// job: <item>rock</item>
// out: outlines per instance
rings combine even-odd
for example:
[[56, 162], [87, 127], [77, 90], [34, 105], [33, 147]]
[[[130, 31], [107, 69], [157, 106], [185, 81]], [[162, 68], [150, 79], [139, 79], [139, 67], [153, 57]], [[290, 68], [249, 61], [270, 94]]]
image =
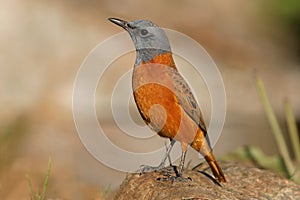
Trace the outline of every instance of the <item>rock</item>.
[[192, 170], [185, 169], [184, 174], [184, 179], [179, 180], [172, 178], [175, 175], [172, 167], [168, 167], [163, 169], [158, 172], [150, 172], [143, 174], [136, 173], [127, 175], [127, 176], [121, 185], [115, 196], [115, 200], [140, 199], [194, 199], [192, 200], [201, 199], [231, 199], [229, 200], [253, 199], [292, 200], [300, 199], [300, 185], [296, 184], [296, 183], [270, 171], [239, 163], [219, 162], [222, 168], [226, 177], [227, 183], [217, 184], [211, 176], [211, 172], [206, 163], [199, 168]]

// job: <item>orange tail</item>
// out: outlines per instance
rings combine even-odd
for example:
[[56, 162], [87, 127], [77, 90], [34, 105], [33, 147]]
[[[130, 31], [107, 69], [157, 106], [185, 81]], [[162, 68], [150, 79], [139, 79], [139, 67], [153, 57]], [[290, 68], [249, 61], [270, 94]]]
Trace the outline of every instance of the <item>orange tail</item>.
[[221, 168], [220, 167], [216, 161], [212, 153], [211, 153], [207, 155], [206, 154], [205, 158], [211, 169], [213, 174], [219, 183], [220, 182], [226, 182], [226, 180]]

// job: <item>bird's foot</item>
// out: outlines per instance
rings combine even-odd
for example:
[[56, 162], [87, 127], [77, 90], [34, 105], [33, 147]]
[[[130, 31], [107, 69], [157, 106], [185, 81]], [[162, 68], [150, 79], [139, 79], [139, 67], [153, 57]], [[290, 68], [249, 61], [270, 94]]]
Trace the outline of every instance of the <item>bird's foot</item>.
[[165, 175], [164, 173], [162, 177], [158, 177], [156, 180], [160, 181], [164, 181], [179, 182], [186, 182], [191, 181], [193, 180], [189, 177], [183, 177], [182, 175], [180, 176], [175, 175], [175, 176], [172, 174], [166, 173]]
[[165, 167], [164, 166], [164, 165], [155, 166], [141, 165], [140, 168], [140, 174], [146, 173], [147, 172], [151, 172], [155, 171], [155, 172], [160, 170]]
[[[171, 167], [173, 168], [169, 169], [171, 168], [167, 168], [168, 170], [161, 174], [164, 176], [157, 178], [157, 180], [164, 181], [181, 182], [191, 181], [193, 180], [189, 177], [183, 177], [182, 172], [178, 172], [177, 167], [172, 165]], [[171, 170], [172, 169], [174, 170]]]
[[140, 174], [143, 174], [147, 172], [156, 172], [160, 171], [160, 174], [163, 176], [156, 179], [160, 181], [164, 181], [181, 182], [191, 181], [193, 180], [189, 177], [183, 177], [182, 172], [178, 172], [177, 167], [172, 165], [171, 168], [164, 168], [164, 165], [155, 166], [141, 165], [140, 168]]

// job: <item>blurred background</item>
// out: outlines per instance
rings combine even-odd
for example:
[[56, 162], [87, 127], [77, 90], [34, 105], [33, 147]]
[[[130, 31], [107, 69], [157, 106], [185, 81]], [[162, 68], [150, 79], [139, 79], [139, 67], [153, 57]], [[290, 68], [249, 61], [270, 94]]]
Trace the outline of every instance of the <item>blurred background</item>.
[[[126, 174], [108, 168], [93, 158], [86, 150], [79, 140], [72, 117], [72, 93], [77, 71], [84, 59], [95, 46], [114, 34], [118, 33], [122, 30], [108, 21], [107, 17], [116, 17], [129, 20], [148, 19], [163, 27], [182, 32], [199, 42], [208, 52], [217, 64], [223, 78], [227, 95], [227, 115], [223, 132], [214, 150], [217, 157], [221, 157], [241, 146], [249, 144], [259, 146], [265, 153], [270, 155], [278, 153], [273, 136], [255, 87], [254, 69], [256, 70], [264, 81], [268, 95], [282, 126], [285, 127], [283, 101], [285, 97], [289, 98], [296, 116], [300, 117], [300, 95], [299, 91], [300, 79], [300, 2], [291, 0], [282, 2], [269, 0], [265, 1], [241, 1], [235, 0], [223, 1], [171, 0], [161, 1], [157, 0], [147, 1], [122, 0], [110, 1], [106, 0], [94, 1], [69, 0], [63, 1], [5, 0], [1, 2], [0, 13], [0, 161], [0, 199], [30, 199], [30, 188], [25, 176], [29, 175], [36, 190], [41, 189], [47, 168], [48, 160], [51, 156], [51, 173], [46, 197], [54, 199], [102, 199], [106, 194], [114, 191], [122, 181]], [[109, 80], [103, 80], [102, 89], [98, 91], [98, 97], [107, 101], [97, 106], [97, 112], [106, 114], [112, 87]], [[125, 65], [127, 70], [133, 65], [134, 53], [121, 58], [115, 65], [120, 67], [111, 69], [120, 74], [120, 68]], [[101, 122], [117, 138], [115, 132], [117, 128], [108, 116]], [[209, 97], [205, 97], [202, 103], [209, 102]], [[203, 108], [205, 113], [209, 113], [209, 108]], [[117, 77], [112, 77], [111, 81], [115, 81]], [[195, 91], [201, 93], [192, 85]]]

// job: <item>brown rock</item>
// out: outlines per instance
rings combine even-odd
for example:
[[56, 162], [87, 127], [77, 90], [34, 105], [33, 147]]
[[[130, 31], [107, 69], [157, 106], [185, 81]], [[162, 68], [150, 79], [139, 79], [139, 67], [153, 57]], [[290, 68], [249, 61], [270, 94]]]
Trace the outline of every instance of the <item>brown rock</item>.
[[221, 162], [220, 164], [226, 176], [227, 182], [221, 185], [219, 185], [207, 176], [210, 172], [207, 164], [202, 164], [201, 169], [191, 170], [185, 169], [184, 175], [186, 179], [182, 180], [178, 180], [170, 178], [174, 176], [174, 172], [171, 167], [165, 168], [158, 172], [151, 172], [140, 175], [139, 173], [132, 174], [128, 174], [116, 194], [115, 199], [119, 200], [126, 199], [194, 199], [231, 199], [229, 200], [242, 199], [265, 199], [267, 200], [272, 199], [295, 200], [300, 198], [300, 185], [293, 182], [270, 171], [238, 163], [231, 163]]

